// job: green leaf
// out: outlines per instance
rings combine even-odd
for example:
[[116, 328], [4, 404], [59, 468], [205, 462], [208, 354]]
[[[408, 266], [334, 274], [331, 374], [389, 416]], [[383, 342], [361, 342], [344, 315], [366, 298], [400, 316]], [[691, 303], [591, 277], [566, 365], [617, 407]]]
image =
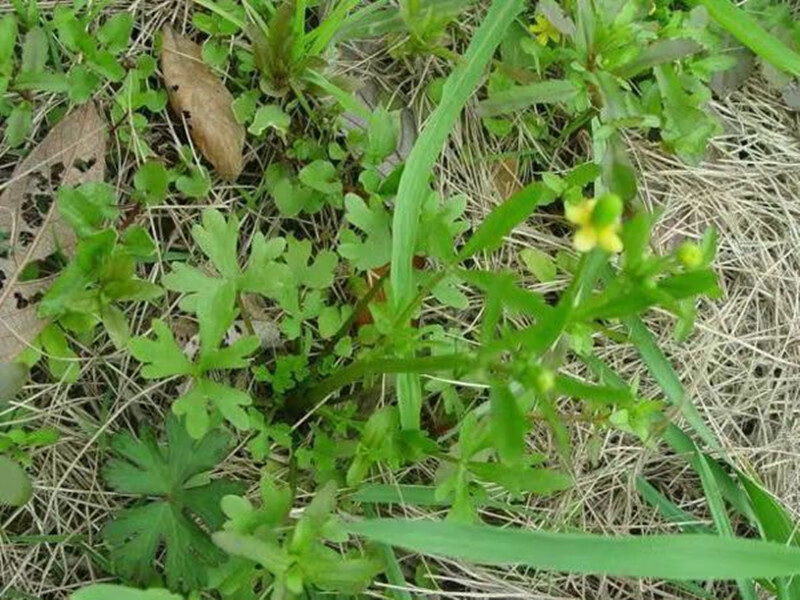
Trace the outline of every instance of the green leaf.
[[397, 113], [391, 113], [384, 107], [378, 107], [370, 116], [367, 123], [365, 157], [368, 164], [379, 164], [394, 152], [397, 146], [400, 125], [397, 118]]
[[125, 77], [126, 71], [111, 52], [100, 50], [95, 52], [89, 57], [87, 57], [87, 65], [103, 77], [113, 82], [121, 82]]
[[225, 557], [213, 544], [198, 522], [213, 530], [221, 527], [224, 517], [218, 506], [223, 496], [240, 493], [242, 487], [235, 483], [220, 479], [197, 484], [197, 477], [215, 467], [227, 454], [232, 439], [224, 432], [216, 430], [197, 441], [191, 439], [176, 418], [168, 417], [166, 422], [167, 446], [160, 445], [151, 431], [143, 430], [138, 440], [128, 433], [120, 433], [112, 439], [112, 447], [118, 457], [110, 460], [104, 470], [105, 477], [111, 487], [120, 493], [158, 497], [143, 504], [118, 512], [116, 518], [103, 529], [103, 537], [111, 548], [111, 560], [117, 572], [138, 583], [146, 583], [156, 578], [156, 559], [164, 546], [164, 573], [169, 589], [191, 590], [203, 586], [208, 567], [219, 563]]
[[117, 54], [128, 48], [130, 36], [134, 25], [134, 18], [132, 13], [122, 11], [115, 14], [108, 19], [98, 30], [96, 35], [99, 42], [112, 54]]
[[134, 186], [139, 194], [138, 197], [142, 199], [146, 204], [158, 204], [164, 201], [168, 193], [169, 179], [169, 174], [165, 166], [159, 161], [148, 161], [141, 165], [134, 176]]
[[646, 46], [634, 59], [626, 62], [614, 70], [616, 75], [625, 79], [630, 79], [649, 69], [664, 63], [671, 63], [702, 51], [702, 46], [692, 39], [684, 38], [672, 38], [670, 39], [659, 39]]
[[700, 5], [705, 6], [712, 18], [722, 27], [730, 33], [743, 44], [778, 69], [796, 76], [800, 76], [800, 55], [788, 47], [777, 37], [766, 31], [757, 20], [728, 0], [699, 0]]
[[290, 236], [284, 259], [297, 285], [303, 285], [313, 289], [327, 289], [332, 285], [338, 264], [337, 254], [327, 250], [320, 251], [310, 264], [312, 246], [309, 240], [299, 241]]
[[478, 114], [482, 117], [492, 117], [514, 112], [518, 112], [536, 104], [552, 104], [562, 102], [567, 102], [575, 98], [580, 90], [573, 81], [553, 79], [516, 87], [492, 94], [490, 98], [481, 102], [478, 106]]
[[32, 496], [32, 487], [28, 477], [20, 465], [5, 456], [0, 455], [0, 481], [2, 481], [2, 485], [0, 485], [0, 505], [16, 507], [22, 506], [28, 502]]
[[211, 182], [209, 173], [204, 167], [194, 165], [190, 167], [189, 174], [180, 176], [177, 180], [175, 185], [178, 190], [186, 196], [190, 198], [203, 198], [208, 194], [211, 188]]
[[33, 109], [31, 103], [27, 101], [23, 101], [16, 104], [8, 117], [4, 134], [5, 140], [9, 147], [15, 148], [21, 145], [26, 141], [32, 130], [33, 126]]
[[119, 349], [125, 348], [130, 336], [128, 321], [123, 312], [118, 307], [111, 305], [103, 307], [100, 315], [105, 329], [115, 347]]
[[505, 237], [520, 223], [530, 216], [539, 206], [547, 204], [555, 198], [555, 194], [550, 188], [539, 182], [534, 182], [514, 194], [494, 209], [483, 221], [458, 254], [458, 260], [462, 261], [479, 252], [493, 249], [499, 246]]
[[344, 199], [345, 207], [345, 217], [349, 223], [353, 225], [367, 236], [363, 241], [354, 232], [347, 230], [342, 233], [338, 251], [341, 256], [349, 260], [354, 267], [364, 271], [378, 268], [388, 264], [391, 259], [391, 216], [384, 206], [380, 197], [373, 196], [368, 206], [361, 197], [355, 194], [347, 194]]
[[231, 215], [230, 219], [226, 221], [222, 213], [215, 209], [209, 209], [202, 212], [202, 225], [196, 225], [192, 227], [192, 237], [201, 249], [205, 253], [222, 276], [228, 279], [235, 279], [239, 273], [237, 249], [238, 245], [238, 235], [240, 224], [235, 215]]
[[327, 195], [342, 193], [342, 184], [335, 166], [328, 161], [322, 160], [316, 160], [299, 171], [298, 175], [299, 179], [302, 183], [310, 188]]
[[226, 332], [233, 323], [237, 314], [235, 303], [236, 294], [234, 284], [230, 282], [222, 282], [207, 291], [200, 294], [196, 309], [198, 320], [200, 344], [200, 362], [203, 368], [214, 368], [210, 363], [210, 358], [218, 349], [225, 336]]
[[292, 564], [291, 558], [286, 550], [274, 542], [258, 539], [253, 536], [242, 535], [228, 531], [213, 533], [212, 538], [215, 544], [231, 555], [248, 559], [261, 565], [273, 574], [284, 574]]
[[17, 21], [14, 15], [10, 13], [6, 13], [4, 17], [0, 20], [0, 76], [5, 75], [11, 75], [14, 65], [13, 66], [14, 51], [16, 44], [18, 33], [18, 28]]
[[73, 383], [77, 381], [80, 375], [80, 368], [77, 356], [70, 346], [63, 332], [58, 325], [50, 324], [43, 329], [40, 335], [40, 339], [44, 352], [47, 356], [48, 368], [55, 379], [66, 382]]
[[[442, 100], [433, 112], [411, 151], [401, 178], [397, 195], [392, 228], [393, 234], [392, 246], [391, 279], [394, 306], [401, 309], [414, 295], [414, 276], [412, 262], [417, 240], [420, 212], [427, 193], [428, 181], [435, 162], [443, 147], [446, 139], [467, 101], [481, 81], [486, 66], [503, 38], [505, 32], [524, 7], [520, 0], [494, 0], [480, 26], [475, 32], [465, 55], [450, 75], [445, 85]], [[406, 427], [413, 425], [408, 419], [404, 419]]]
[[101, 78], [81, 64], [74, 64], [71, 69], [68, 76], [69, 92], [69, 99], [76, 103], [81, 104], [87, 102], [92, 96], [99, 86], [101, 82]]
[[142, 376], [148, 379], [158, 379], [178, 375], [188, 375], [194, 373], [194, 366], [185, 355], [177, 344], [169, 327], [162, 320], [154, 320], [151, 326], [157, 339], [153, 340], [143, 337], [132, 338], [128, 345], [133, 357], [146, 365], [142, 369]]
[[[738, 479], [749, 498], [761, 535], [764, 539], [792, 546], [800, 546], [800, 536], [797, 528], [785, 509], [769, 492], [743, 473], [739, 471]], [[800, 579], [796, 577], [779, 583], [779, 587], [783, 587], [786, 593], [777, 597], [793, 600], [800, 598]]]
[[526, 419], [521, 410], [513, 393], [504, 385], [492, 386], [490, 399], [491, 415], [491, 432], [493, 444], [497, 450], [502, 461], [507, 464], [512, 465], [519, 463], [524, 453], [524, 436], [528, 428]]
[[291, 123], [291, 119], [289, 115], [284, 112], [280, 106], [276, 105], [266, 105], [258, 108], [253, 119], [253, 121], [247, 131], [256, 136], [261, 136], [268, 128], [272, 128], [282, 135], [286, 134]]
[[260, 94], [257, 90], [246, 92], [237, 97], [232, 104], [232, 108], [235, 118], [238, 123], [243, 125], [251, 121], [255, 114], [257, 107]]
[[14, 86], [17, 90], [41, 92], [64, 93], [68, 91], [69, 87], [69, 80], [65, 74], [42, 71], [43, 72], [23, 72], [18, 75], [14, 81]]
[[611, 536], [535, 531], [462, 524], [452, 522], [393, 519], [377, 519], [347, 524], [347, 532], [383, 543], [399, 546], [416, 552], [488, 564], [518, 564], [549, 571], [680, 580], [721, 580], [725, 579], [787, 576], [800, 573], [800, 549], [775, 543], [737, 538], [727, 539], [710, 535], [671, 535]]
[[27, 32], [23, 43], [22, 52], [22, 59], [20, 69], [21, 72], [40, 72], [44, 70], [49, 56], [49, 46], [47, 34], [41, 27], [35, 27]]
[[181, 596], [173, 594], [166, 590], [162, 589], [152, 589], [144, 590], [109, 584], [93, 584], [71, 594], [70, 600], [182, 600]]
[[542, 468], [532, 468], [519, 465], [509, 466], [496, 463], [468, 463], [468, 469], [482, 480], [495, 483], [516, 494], [524, 492], [540, 495], [547, 495], [570, 488], [574, 485], [572, 479], [566, 472]]
[[116, 203], [116, 196], [114, 188], [105, 182], [89, 182], [74, 188], [60, 187], [57, 193], [57, 206], [59, 211], [64, 218], [76, 231], [81, 237], [93, 235], [107, 221], [115, 219], [119, 213]]
[[224, 419], [240, 431], [247, 431], [250, 427], [250, 420], [244, 408], [252, 404], [252, 399], [247, 393], [207, 379], [198, 379], [187, 393], [177, 399], [172, 405], [172, 411], [176, 416], [186, 416], [186, 428], [192, 438], [200, 439], [208, 432], [211, 421], [209, 414], [209, 404], [217, 409]]
[[[734, 538], [733, 527], [729, 519], [721, 493], [708, 462], [703, 453], [697, 450], [695, 454], [695, 460], [705, 496], [718, 533], [720, 537], [730, 539]], [[737, 578], [737, 583], [743, 600], [758, 600], [752, 581], [747, 579]]]
[[321, 311], [318, 317], [318, 324], [320, 337], [323, 339], [330, 339], [335, 335], [341, 326], [343, 321], [341, 312], [339, 308], [334, 306], [326, 306]]
[[550, 255], [540, 250], [533, 248], [526, 248], [521, 251], [520, 256], [526, 268], [530, 272], [541, 282], [550, 282], [554, 280], [556, 276], [557, 270], [555, 263]]

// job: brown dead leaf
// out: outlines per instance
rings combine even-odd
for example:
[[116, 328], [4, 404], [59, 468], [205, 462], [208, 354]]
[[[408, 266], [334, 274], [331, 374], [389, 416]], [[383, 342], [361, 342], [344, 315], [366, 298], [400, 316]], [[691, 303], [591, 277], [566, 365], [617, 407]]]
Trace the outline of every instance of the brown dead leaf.
[[518, 178], [519, 160], [514, 157], [508, 157], [499, 161], [494, 168], [492, 173], [495, 187], [498, 193], [502, 199], [507, 199], [521, 188]]
[[66, 254], [72, 253], [76, 242], [74, 232], [61, 218], [56, 208], [55, 192], [62, 185], [76, 185], [90, 181], [102, 181], [105, 175], [106, 122], [92, 102], [88, 103], [62, 119], [30, 154], [16, 168], [0, 196], [0, 231], [4, 236], [0, 244], [0, 362], [12, 359], [38, 335], [45, 323], [38, 318], [36, 312], [36, 301], [52, 281], [51, 277], [25, 282], [19, 282], [20, 273], [26, 265], [46, 258], [58, 250]]
[[163, 45], [161, 54], [162, 70], [172, 108], [177, 114], [185, 116], [189, 124], [192, 139], [203, 155], [223, 177], [231, 181], [235, 180], [242, 171], [245, 128], [236, 121], [232, 108], [233, 97], [224, 85], [201, 60], [201, 46], [165, 27], [163, 31]]

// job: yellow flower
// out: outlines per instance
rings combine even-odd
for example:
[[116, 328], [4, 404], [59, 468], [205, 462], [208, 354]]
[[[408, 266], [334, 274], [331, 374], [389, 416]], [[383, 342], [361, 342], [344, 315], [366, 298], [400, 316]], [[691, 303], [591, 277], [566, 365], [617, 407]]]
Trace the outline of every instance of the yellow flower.
[[550, 39], [557, 43], [560, 41], [561, 37], [560, 33], [544, 15], [538, 14], [535, 18], [535, 24], [531, 24], [528, 28], [530, 32], [535, 36], [538, 43], [543, 46], [548, 45]]
[[609, 253], [618, 253], [622, 251], [623, 245], [619, 233], [621, 229], [622, 200], [614, 194], [607, 194], [598, 199], [588, 199], [577, 204], [565, 203], [565, 217], [572, 223], [578, 227], [573, 239], [573, 245], [579, 252], [587, 252], [598, 246]]

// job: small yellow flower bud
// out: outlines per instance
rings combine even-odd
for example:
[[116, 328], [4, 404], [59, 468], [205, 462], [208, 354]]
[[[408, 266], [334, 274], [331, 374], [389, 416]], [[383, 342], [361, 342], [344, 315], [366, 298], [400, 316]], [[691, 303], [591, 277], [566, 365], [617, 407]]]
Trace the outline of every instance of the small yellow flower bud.
[[684, 267], [692, 269], [700, 266], [703, 259], [701, 250], [696, 244], [687, 241], [680, 246], [677, 252], [677, 257], [679, 261]]

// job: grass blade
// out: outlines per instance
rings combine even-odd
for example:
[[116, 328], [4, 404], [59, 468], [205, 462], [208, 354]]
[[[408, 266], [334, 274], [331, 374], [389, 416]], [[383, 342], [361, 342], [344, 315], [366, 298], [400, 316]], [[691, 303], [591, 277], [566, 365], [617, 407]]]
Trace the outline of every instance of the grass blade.
[[399, 185], [393, 221], [391, 280], [395, 306], [402, 307], [413, 295], [413, 275], [412, 262], [417, 233], [420, 210], [428, 185], [428, 181], [436, 160], [443, 148], [445, 141], [468, 99], [477, 87], [486, 67], [505, 32], [522, 8], [521, 0], [494, 0], [483, 22], [477, 30], [462, 61], [449, 76], [445, 84], [441, 102], [433, 113], [410, 153]]
[[570, 100], [576, 96], [579, 90], [577, 86], [571, 81], [554, 79], [534, 83], [523, 86], [518, 86], [496, 94], [489, 99], [481, 102], [478, 107], [478, 114], [483, 117], [492, 117], [522, 110], [536, 104], [551, 104]]
[[[428, 124], [420, 135], [410, 153], [399, 186], [395, 207], [392, 230], [391, 288], [393, 305], [399, 313], [414, 296], [414, 275], [412, 265], [422, 203], [427, 191], [430, 174], [449, 134], [468, 99], [478, 86], [485, 69], [506, 31], [523, 7], [522, 0], [493, 0], [484, 20], [475, 33], [462, 61], [453, 71], [445, 83], [441, 102], [431, 116]], [[397, 379], [398, 402], [402, 427], [407, 430], [420, 429], [421, 387], [419, 376], [412, 374], [400, 374]]]
[[[738, 477], [750, 501], [759, 530], [763, 538], [767, 540], [800, 547], [800, 532], [780, 503], [774, 498], [762, 487], [743, 473], [739, 472]], [[795, 578], [778, 582], [778, 597], [782, 600], [800, 600], [800, 578]]]
[[[709, 462], [701, 452], [697, 449], [695, 457], [696, 469], [700, 476], [703, 489], [713, 519], [720, 537], [728, 539], [734, 538], [734, 531], [726, 510], [722, 495], [710, 467]], [[737, 583], [743, 600], [757, 600], [755, 588], [751, 580], [738, 578]]]
[[626, 317], [621, 320], [628, 329], [630, 339], [637, 348], [642, 359], [655, 379], [661, 387], [670, 403], [679, 408], [680, 412], [697, 435], [709, 448], [718, 452], [724, 456], [726, 455], [715, 435], [706, 425], [697, 409], [687, 396], [677, 375], [667, 359], [661, 351], [653, 335], [638, 317]]
[[645, 479], [637, 476], [635, 484], [638, 492], [646, 502], [658, 510], [664, 519], [679, 526], [681, 530], [688, 533], [709, 534], [713, 532], [711, 528], [702, 523], [698, 520], [690, 513], [682, 509], [667, 498]]
[[714, 20], [743, 44], [778, 69], [796, 76], [800, 76], [800, 55], [789, 48], [779, 39], [768, 32], [750, 15], [727, 0], [699, 0]]
[[468, 525], [442, 521], [417, 521], [398, 519], [377, 519], [346, 525], [350, 533], [422, 553], [449, 557], [483, 564], [523, 564], [539, 569], [562, 572], [684, 580], [723, 580], [741, 578], [789, 576], [800, 572], [800, 549], [771, 542], [706, 535], [610, 536], [505, 529], [480, 525]]

